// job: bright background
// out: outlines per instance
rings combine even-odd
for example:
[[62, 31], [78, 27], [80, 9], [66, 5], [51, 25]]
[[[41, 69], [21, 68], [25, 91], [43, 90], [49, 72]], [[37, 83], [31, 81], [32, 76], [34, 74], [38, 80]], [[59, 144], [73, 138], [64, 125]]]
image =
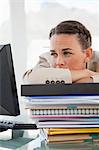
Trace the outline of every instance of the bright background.
[[99, 0], [53, 0], [41, 0], [0, 0], [0, 44], [9, 43], [11, 43], [14, 61], [15, 72], [19, 94], [20, 97], [20, 86], [22, 82], [22, 76], [26, 70], [32, 67], [36, 64], [39, 55], [44, 52], [49, 50], [49, 43], [48, 36], [50, 29], [61, 21], [73, 19], [82, 22], [89, 29], [92, 34], [93, 39], [93, 43], [92, 48], [97, 51], [99, 51]]

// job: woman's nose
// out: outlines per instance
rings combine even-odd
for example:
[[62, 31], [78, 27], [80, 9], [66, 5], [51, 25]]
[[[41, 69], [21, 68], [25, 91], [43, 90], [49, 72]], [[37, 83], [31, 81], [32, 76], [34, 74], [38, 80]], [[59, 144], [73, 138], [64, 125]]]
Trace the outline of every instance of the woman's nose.
[[57, 57], [56, 60], [56, 66], [57, 68], [61, 68], [64, 67], [65, 63], [64, 64], [64, 59], [61, 57]]

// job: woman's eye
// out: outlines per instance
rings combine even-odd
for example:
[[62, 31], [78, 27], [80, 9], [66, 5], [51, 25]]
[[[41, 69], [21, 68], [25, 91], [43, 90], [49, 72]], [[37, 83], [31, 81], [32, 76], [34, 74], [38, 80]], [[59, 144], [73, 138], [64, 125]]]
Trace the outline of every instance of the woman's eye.
[[57, 57], [57, 54], [55, 53], [51, 53], [51, 56]]
[[70, 52], [64, 52], [63, 54], [66, 56], [71, 56], [73, 54]]

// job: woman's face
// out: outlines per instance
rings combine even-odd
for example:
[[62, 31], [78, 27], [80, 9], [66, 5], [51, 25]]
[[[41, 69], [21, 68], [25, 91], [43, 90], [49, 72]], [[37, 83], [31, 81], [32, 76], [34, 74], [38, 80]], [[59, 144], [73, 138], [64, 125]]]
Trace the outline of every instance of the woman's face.
[[86, 51], [83, 50], [76, 35], [70, 34], [72, 35], [66, 34], [56, 34], [52, 36], [50, 40], [50, 51], [51, 55], [53, 58], [53, 63], [54, 61], [53, 67], [58, 68], [69, 68], [71, 70], [76, 70], [85, 69], [86, 67]]

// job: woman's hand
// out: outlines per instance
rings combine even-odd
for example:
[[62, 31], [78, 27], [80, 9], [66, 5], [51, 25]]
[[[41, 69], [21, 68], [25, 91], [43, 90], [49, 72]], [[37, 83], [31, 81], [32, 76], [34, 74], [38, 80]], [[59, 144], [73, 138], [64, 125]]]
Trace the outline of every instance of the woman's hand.
[[72, 82], [76, 83], [81, 82], [93, 82], [93, 81], [91, 77], [95, 75], [99, 75], [99, 73], [98, 72], [94, 72], [90, 70], [86, 69], [82, 69], [84, 70], [69, 70], [71, 71], [72, 81]]

